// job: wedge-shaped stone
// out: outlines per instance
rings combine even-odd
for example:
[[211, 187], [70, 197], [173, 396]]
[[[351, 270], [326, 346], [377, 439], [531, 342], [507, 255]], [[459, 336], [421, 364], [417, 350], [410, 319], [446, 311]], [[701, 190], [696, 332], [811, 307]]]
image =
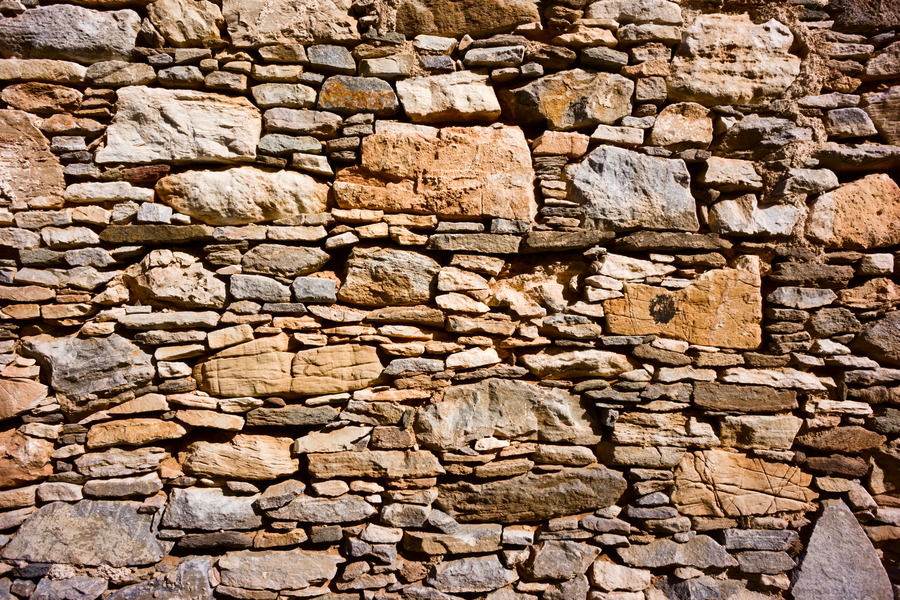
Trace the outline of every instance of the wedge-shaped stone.
[[376, 125], [376, 134], [364, 138], [360, 166], [339, 171], [334, 187], [335, 198], [342, 208], [378, 209], [393, 212], [411, 212], [437, 215], [441, 217], [494, 217], [522, 220], [533, 220], [537, 209], [533, 190], [534, 174], [527, 140], [519, 127], [455, 127], [442, 129], [404, 124], [380, 122]]
[[124, 587], [114, 593], [108, 600], [176, 600], [180, 598], [189, 598], [193, 600], [213, 600], [213, 591], [209, 581], [209, 572], [211, 568], [210, 558], [193, 558], [182, 561], [175, 570], [141, 583]]
[[475, 524], [471, 525], [461, 525], [449, 533], [440, 533], [409, 531], [404, 534], [403, 547], [409, 551], [433, 555], [482, 553], [495, 552], [500, 550], [502, 526], [498, 524]]
[[276, 519], [294, 520], [313, 523], [345, 523], [361, 521], [377, 512], [375, 508], [359, 496], [346, 494], [337, 498], [315, 497], [303, 495], [298, 496], [289, 503], [282, 507], [268, 512], [269, 516]]
[[163, 178], [156, 184], [156, 191], [161, 200], [179, 212], [189, 215], [211, 225], [238, 225], [280, 219], [300, 214], [319, 213], [325, 211], [328, 188], [307, 175], [293, 171], [267, 171], [253, 167], [238, 167], [222, 171], [191, 171]]
[[632, 566], [651, 568], [682, 566], [704, 569], [713, 567], [719, 569], [728, 567], [737, 566], [737, 561], [729, 555], [726, 549], [710, 537], [703, 535], [698, 535], [686, 543], [681, 544], [669, 539], [658, 540], [645, 545], [637, 545], [618, 549], [619, 556], [628, 564]]
[[633, 364], [626, 355], [600, 350], [575, 350], [569, 351], [547, 350], [534, 354], [526, 355], [519, 357], [522, 364], [538, 377], [550, 379], [562, 379], [570, 377], [614, 377], [633, 368]]
[[344, 284], [338, 293], [338, 299], [344, 302], [365, 306], [413, 305], [426, 302], [430, 299], [440, 265], [432, 259], [424, 255], [409, 251], [380, 248], [354, 248], [347, 262], [347, 274]]
[[419, 443], [436, 450], [450, 450], [464, 447], [479, 439], [492, 436], [500, 439], [563, 442], [582, 445], [590, 445], [601, 441], [597, 425], [578, 397], [561, 390], [542, 388], [522, 381], [490, 378], [474, 384], [451, 387], [446, 391], [442, 400], [430, 404], [419, 410], [415, 426], [416, 435]]
[[409, 478], [429, 477], [445, 473], [443, 468], [435, 455], [428, 451], [371, 450], [360, 452], [353, 451], [307, 455], [310, 475], [324, 479], [335, 477], [359, 478], [366, 477]]
[[654, 157], [611, 146], [599, 146], [581, 162], [567, 168], [569, 198], [583, 205], [585, 226], [589, 228], [613, 231], [624, 231], [638, 228], [643, 229], [697, 231], [699, 226], [694, 199], [690, 191], [690, 177], [684, 161]]
[[811, 508], [810, 503], [818, 495], [809, 488], [812, 477], [793, 466], [720, 450], [708, 450], [685, 455], [675, 472], [676, 485], [671, 496], [676, 507], [682, 515], [697, 516], [734, 517], [769, 514], [790, 511], [806, 511]]
[[628, 412], [618, 418], [613, 428], [612, 439], [613, 443], [649, 447], [667, 446], [707, 448], [721, 445], [711, 425], [696, 420], [695, 418], [676, 413], [650, 413]]
[[300, 590], [310, 586], [326, 583], [336, 575], [337, 565], [345, 561], [340, 555], [296, 549], [287, 551], [243, 551], [227, 553], [219, 559], [218, 566], [221, 571], [222, 585], [253, 590]]
[[148, 565], [158, 562], [166, 553], [164, 544], [155, 537], [154, 515], [138, 513], [140, 503], [123, 501], [95, 501], [86, 500], [73, 504], [55, 502], [43, 506], [23, 524], [11, 542], [3, 549], [2, 556], [6, 559], [42, 563], [58, 563], [88, 566], [98, 566], [105, 564], [115, 567]]
[[687, 341], [693, 344], [745, 349], [757, 348], [761, 342], [762, 299], [760, 292], [760, 279], [757, 261], [748, 259], [740, 259], [736, 268], [727, 268], [708, 271], [682, 290], [670, 291], [661, 287], [626, 283], [624, 289], [624, 297], [609, 300], [604, 303], [608, 330], [613, 333], [627, 335], [642, 335], [655, 334]]
[[207, 360], [199, 362], [193, 372], [200, 389], [217, 396], [234, 397], [290, 393], [292, 384], [291, 365], [295, 354], [286, 351], [288, 346], [288, 339], [286, 334], [272, 337], [258, 339], [231, 347], [217, 353]]
[[401, 104], [410, 120], [417, 123], [468, 122], [475, 123], [492, 121], [500, 116], [501, 110], [499, 102], [493, 88], [488, 83], [488, 76], [474, 73], [470, 71], [461, 71], [449, 74], [405, 79], [397, 83], [397, 91]]
[[106, 11], [97, 11], [79, 6], [63, 4], [55, 4], [27, 9], [19, 15], [0, 19], [0, 54], [4, 57], [72, 60], [84, 63], [92, 63], [108, 60], [130, 60], [140, 25], [140, 16], [132, 10]]
[[881, 173], [866, 176], [820, 196], [812, 205], [807, 223], [807, 232], [809, 236], [831, 248], [846, 248], [865, 249], [896, 245], [900, 242], [900, 229], [897, 225], [900, 220], [900, 187], [887, 174]]
[[254, 513], [253, 504], [259, 496], [226, 496], [220, 488], [174, 488], [171, 493], [162, 521], [163, 527], [182, 529], [196, 529], [209, 531], [255, 529], [262, 525], [262, 517]]
[[199, 441], [190, 445], [185, 453], [183, 463], [186, 470], [195, 475], [233, 478], [245, 480], [267, 480], [280, 478], [295, 473], [298, 467], [298, 460], [291, 457], [290, 447], [293, 439], [259, 435], [237, 434], [230, 442], [222, 443]]
[[814, 527], [801, 562], [794, 574], [793, 597], [797, 600], [843, 600], [847, 598], [864, 598], [872, 600], [891, 600], [893, 596], [891, 583], [879, 556], [865, 532], [849, 508], [840, 500], [827, 501]]
[[260, 137], [261, 117], [259, 110], [245, 98], [188, 90], [178, 90], [132, 86], [117, 90], [116, 114], [107, 130], [106, 146], [96, 153], [96, 163], [147, 163], [161, 161], [169, 161], [180, 164], [198, 161], [207, 162], [231, 162], [254, 158]]
[[397, 7], [396, 16], [396, 30], [410, 37], [420, 34], [431, 34], [444, 36], [457, 37], [467, 34], [476, 38], [511, 30], [517, 25], [536, 22], [540, 20], [536, 2], [528, 0], [402, 0]]
[[298, 352], [293, 360], [291, 371], [293, 376], [292, 393], [307, 395], [328, 394], [352, 391], [368, 387], [380, 377], [383, 370], [383, 366], [374, 347], [354, 344], [342, 344], [318, 348]]
[[587, 512], [607, 507], [616, 502], [626, 488], [626, 482], [620, 474], [599, 465], [581, 468], [570, 468], [546, 474], [530, 473], [512, 478], [481, 483], [464, 482], [438, 485], [439, 495], [436, 506], [463, 522], [496, 522], [506, 524], [537, 520]]
[[546, 76], [524, 86], [501, 93], [501, 98], [512, 113], [516, 121], [522, 123], [545, 123], [552, 130], [570, 130], [598, 124], [613, 124], [621, 118], [631, 114], [631, 99], [634, 92], [634, 82], [618, 74], [589, 72], [579, 69], [575, 69]]
[[50, 199], [63, 197], [65, 185], [62, 167], [57, 157], [51, 152], [48, 141], [32, 122], [28, 114], [17, 110], [6, 109], [0, 111], [0, 187], [8, 201], [21, 205], [27, 205], [31, 202], [43, 198]]
[[683, 101], [693, 101], [709, 106], [724, 104], [759, 104], [773, 98], [781, 97], [800, 73], [801, 58], [789, 53], [794, 38], [787, 26], [773, 19], [763, 24], [754, 24], [746, 14], [736, 15], [715, 14], [698, 16], [685, 31], [672, 65], [672, 70], [667, 82], [669, 99]]
[[239, 47], [254, 47], [273, 44], [292, 44], [318, 42], [346, 42], [359, 39], [356, 19], [350, 15], [352, 0], [224, 0], [223, 11], [232, 43]]

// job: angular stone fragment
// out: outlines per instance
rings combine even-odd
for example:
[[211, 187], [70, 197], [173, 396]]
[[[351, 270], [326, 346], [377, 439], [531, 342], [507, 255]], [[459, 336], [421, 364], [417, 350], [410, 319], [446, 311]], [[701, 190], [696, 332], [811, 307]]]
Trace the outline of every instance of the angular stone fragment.
[[218, 566], [222, 573], [222, 585], [253, 590], [298, 590], [325, 583], [336, 575], [338, 564], [344, 562], [343, 558], [336, 554], [295, 549], [287, 551], [243, 551], [227, 553], [219, 559]]
[[[372, 431], [371, 427], [346, 426], [332, 431], [316, 431], [303, 436], [297, 439], [293, 447], [293, 453], [299, 454], [338, 452], [352, 450], [363, 450], [369, 442], [369, 436]], [[328, 419], [329, 423], [334, 419]]]
[[613, 124], [621, 118], [631, 114], [631, 100], [634, 90], [634, 82], [618, 74], [589, 72], [579, 69], [575, 69], [546, 76], [524, 86], [501, 93], [501, 97], [518, 123], [546, 123], [551, 130], [570, 130], [598, 124]]
[[505, 569], [496, 555], [491, 555], [465, 558], [443, 562], [434, 567], [433, 571], [425, 582], [442, 592], [453, 593], [488, 592], [502, 587], [517, 580], [516, 570]]
[[796, 467], [719, 450], [708, 450], [686, 454], [675, 472], [676, 485], [671, 495], [673, 502], [681, 514], [695, 516], [736, 517], [751, 515], [763, 515], [787, 511], [806, 511], [810, 509], [810, 502], [818, 496], [809, 488], [812, 478]]
[[49, 382], [54, 390], [76, 401], [89, 398], [96, 394], [109, 394], [128, 390], [148, 383], [153, 377], [155, 372], [148, 354], [128, 340], [116, 334], [106, 337], [79, 338], [75, 337], [55, 337], [44, 334], [22, 340], [28, 352], [34, 355], [49, 372]]
[[787, 204], [778, 204], [759, 206], [757, 196], [753, 194], [747, 194], [734, 199], [726, 199], [715, 204], [711, 207], [708, 218], [711, 230], [717, 233], [750, 236], [790, 236], [803, 214], [800, 208]]
[[882, 318], [868, 324], [860, 333], [854, 343], [854, 347], [880, 361], [895, 365], [900, 365], [900, 311], [896, 311], [887, 314]]
[[295, 394], [310, 395], [338, 393], [352, 391], [368, 387], [382, 375], [383, 366], [375, 349], [371, 346], [348, 344], [340, 344], [298, 352], [293, 360], [291, 371], [293, 377], [292, 390]]
[[686, 543], [680, 544], [668, 539], [661, 539], [645, 545], [636, 545], [617, 549], [618, 554], [627, 564], [638, 567], [653, 568], [677, 566], [684, 566], [705, 569], [712, 567], [721, 569], [728, 567], [737, 566], [737, 562], [723, 547], [710, 537], [705, 535], [698, 535]]
[[488, 77], [468, 71], [460, 71], [449, 74], [405, 79], [397, 83], [397, 93], [406, 115], [415, 123], [463, 122], [472, 123], [493, 121], [500, 116], [501, 109], [493, 88], [488, 85]]
[[527, 141], [519, 128], [454, 127], [439, 130], [429, 127], [378, 122], [375, 135], [364, 138], [360, 167], [340, 171], [334, 186], [335, 199], [342, 208], [360, 208], [435, 214], [441, 217], [485, 216], [532, 221], [537, 210], [533, 189], [534, 173]]
[[857, 519], [842, 500], [827, 502], [816, 522], [799, 566], [793, 575], [792, 595], [797, 600], [841, 600], [851, 597], [865, 598], [873, 600], [889, 600], [893, 597], [892, 586], [879, 556]]
[[360, 112], [370, 112], [382, 117], [396, 114], [399, 108], [398, 99], [392, 87], [383, 80], [371, 77], [357, 77], [342, 75], [330, 77], [323, 83], [319, 93], [318, 109], [348, 115]]
[[894, 86], [882, 92], [864, 95], [865, 109], [883, 138], [888, 144], [900, 145], [900, 86]]
[[97, 11], [74, 5], [56, 4], [28, 9], [16, 16], [0, 19], [0, 53], [3, 57], [74, 60], [85, 63], [91, 63], [107, 60], [130, 60], [140, 25], [140, 16], [132, 10], [106, 11]]
[[363, 477], [410, 478], [427, 477], [443, 474], [444, 470], [435, 455], [427, 451], [388, 451], [371, 450], [363, 452], [356, 451], [308, 455], [309, 472], [312, 476], [324, 479], [335, 477], [359, 478]]
[[82, 100], [82, 94], [77, 90], [70, 88], [56, 85], [34, 82], [11, 85], [4, 89], [0, 98], [13, 108], [37, 114], [57, 113], [76, 110], [80, 107]]
[[210, 562], [209, 558], [193, 558], [182, 561], [174, 570], [141, 583], [124, 587], [118, 590], [110, 596], [108, 600], [177, 600], [181, 598], [189, 598], [193, 600], [213, 600], [213, 591], [209, 581]]
[[532, 0], [402, 0], [397, 7], [396, 16], [396, 27], [397, 31], [411, 37], [421, 34], [428, 34], [453, 37], [458, 37], [466, 34], [478, 38], [513, 29], [517, 25], [540, 21], [536, 3]]
[[728, 411], [761, 413], [785, 411], [797, 408], [797, 393], [790, 390], [779, 390], [768, 387], [748, 385], [735, 386], [709, 382], [697, 382], [694, 386], [694, 403], [704, 409]]
[[407, 550], [431, 555], [494, 552], [499, 551], [501, 542], [502, 526], [498, 524], [476, 524], [472, 525], [457, 525], [453, 532], [441, 533], [410, 531], [404, 532], [403, 547]]
[[619, 473], [600, 466], [590, 466], [582, 468], [565, 468], [555, 472], [539, 474], [531, 473], [507, 479], [478, 483], [463, 482], [439, 485], [436, 506], [462, 522], [497, 522], [505, 524], [539, 520], [591, 511], [606, 507], [616, 502], [626, 488], [625, 480]]
[[26, 483], [41, 480], [53, 473], [53, 465], [49, 462], [53, 451], [53, 442], [48, 440], [29, 437], [14, 429], [0, 432], [0, 488], [16, 487]]
[[449, 450], [461, 448], [479, 439], [487, 437], [516, 440], [534, 440], [589, 445], [599, 442], [600, 436], [593, 419], [578, 397], [561, 390], [552, 390], [515, 380], [489, 378], [474, 384], [455, 386], [446, 391], [442, 400], [428, 405], [418, 411], [415, 427], [417, 440], [425, 446], [438, 450]]
[[224, 0], [223, 11], [229, 34], [234, 45], [240, 47], [255, 47], [273, 44], [299, 44], [315, 42], [346, 42], [358, 40], [357, 21], [351, 14], [351, 0], [301, 0]]
[[108, 583], [104, 578], [98, 577], [75, 576], [60, 580], [53, 580], [48, 577], [41, 579], [30, 598], [32, 600], [95, 600], [107, 589]]
[[98, 566], [105, 564], [115, 567], [148, 565], [158, 562], [167, 553], [164, 544], [156, 538], [152, 515], [137, 512], [141, 503], [124, 501], [98, 501], [85, 500], [72, 504], [54, 502], [43, 506], [23, 524], [14, 538], [3, 550], [2, 555], [5, 559], [44, 563], [59, 563], [88, 566]]
[[895, 78], [900, 72], [900, 43], [894, 42], [873, 56], [867, 61], [863, 75], [866, 80], [882, 80]]
[[143, 418], [135, 419], [121, 419], [93, 425], [88, 431], [87, 442], [87, 448], [101, 448], [119, 445], [139, 446], [151, 443], [180, 438], [186, 434], [186, 430], [178, 423], [156, 419]]
[[694, 147], [707, 148], [713, 139], [713, 123], [710, 110], [700, 104], [689, 102], [684, 102], [670, 105], [664, 108], [656, 118], [648, 141], [650, 145], [667, 147], [678, 150]]
[[626, 335], [663, 335], [697, 344], [731, 348], [753, 349], [761, 344], [762, 299], [760, 293], [760, 280], [757, 262], [742, 259], [736, 268], [727, 268], [708, 271], [681, 290], [671, 291], [659, 287], [625, 283], [624, 297], [607, 300], [604, 305], [609, 332]]
[[431, 297], [432, 288], [440, 266], [437, 262], [426, 256], [410, 251], [380, 248], [353, 248], [347, 263], [347, 275], [345, 281], [338, 294], [340, 301], [366, 306], [411, 305], [427, 302]]
[[675, 413], [650, 413], [628, 412], [618, 418], [613, 427], [612, 442], [618, 444], [627, 444], [648, 447], [668, 446], [709, 448], [720, 445], [720, 441], [710, 424], [699, 421], [695, 418]]
[[194, 256], [181, 252], [160, 249], [149, 252], [138, 264], [126, 271], [126, 279], [143, 299], [155, 303], [190, 308], [222, 308], [226, 299], [225, 283], [204, 267]]
[[280, 478], [295, 473], [298, 467], [298, 460], [291, 458], [290, 447], [293, 439], [258, 435], [238, 434], [227, 443], [218, 443], [202, 441], [195, 442], [188, 447], [183, 462], [185, 468], [188, 472], [203, 476], [226, 477], [244, 480], [267, 480]]
[[594, 546], [571, 541], [560, 541], [551, 540], [542, 543], [534, 548], [531, 555], [524, 566], [527, 577], [538, 581], [572, 579], [585, 573], [590, 565], [600, 553], [600, 549]]
[[261, 526], [262, 520], [260, 516], [254, 513], [253, 504], [258, 496], [226, 496], [220, 488], [174, 488], [171, 493], [162, 521], [162, 527], [181, 529], [192, 529], [212, 531], [227, 530], [255, 529]]
[[330, 258], [329, 254], [318, 248], [300, 247], [272, 244], [259, 244], [247, 252], [241, 260], [242, 271], [246, 273], [257, 273], [287, 278], [291, 278], [312, 273], [321, 269]]
[[162, 178], [155, 186], [161, 200], [178, 211], [212, 225], [238, 225], [280, 219], [300, 214], [319, 213], [325, 210], [328, 188], [307, 175], [287, 170], [273, 172], [251, 167], [238, 167], [222, 171], [191, 171]]
[[296, 520], [313, 523], [348, 523], [361, 521], [369, 517], [377, 512], [375, 508], [361, 497], [356, 495], [346, 494], [337, 498], [314, 497], [303, 495], [298, 496], [283, 507], [267, 512], [270, 517], [278, 519]]
[[161, 161], [171, 161], [177, 164], [199, 161], [208, 162], [230, 162], [254, 158], [260, 137], [261, 121], [259, 110], [246, 99], [190, 90], [178, 90], [133, 86], [118, 89], [115, 116], [107, 131], [106, 146], [98, 151], [95, 160], [99, 163], [147, 163]]
[[682, 23], [682, 13], [681, 8], [677, 3], [666, 0], [600, 0], [591, 4], [587, 7], [586, 18], [593, 19], [611, 19], [623, 24], [634, 23], [650, 23], [670, 25], [678, 25]]
[[672, 71], [667, 80], [669, 97], [676, 100], [697, 102], [709, 106], [724, 104], [761, 104], [772, 98], [781, 97], [800, 73], [801, 58], [790, 53], [794, 37], [786, 26], [774, 19], [762, 24], [754, 24], [746, 14], [734, 15], [713, 14], [698, 16], [685, 31], [672, 64]]
[[760, 415], [743, 415], [739, 416], [727, 416], [721, 419], [720, 434], [723, 445], [749, 449], [788, 451], [793, 444], [794, 439], [802, 424], [802, 420], [791, 415], [764, 416]]
[[27, 113], [15, 110], [5, 109], [0, 111], [0, 189], [4, 198], [21, 206], [26, 206], [36, 200], [61, 198], [64, 194], [65, 184], [62, 167], [57, 157], [51, 152], [49, 143], [33, 123]]
[[690, 176], [683, 161], [654, 157], [611, 146], [599, 146], [580, 163], [570, 166], [567, 171], [569, 198], [583, 205], [585, 225], [589, 228], [616, 231], [635, 229], [673, 229], [697, 232], [699, 226], [694, 199], [690, 192]]
[[900, 228], [895, 226], [900, 218], [900, 188], [887, 174], [881, 173], [866, 176], [820, 196], [812, 205], [807, 223], [807, 235], [831, 248], [844, 248], [865, 249], [896, 245], [900, 240]]
[[565, 351], [549, 350], [534, 354], [521, 356], [519, 360], [534, 374], [539, 377], [551, 379], [564, 379], [570, 377], [614, 377], [634, 367], [627, 356], [611, 352], [599, 350], [583, 350]]
[[46, 397], [48, 390], [47, 386], [34, 381], [22, 379], [1, 379], [0, 384], [0, 421], [14, 417], [29, 410]]
[[849, 425], [831, 428], [809, 431], [797, 437], [796, 444], [824, 452], [837, 452], [855, 454], [876, 448], [885, 443], [886, 437], [860, 426]]
[[179, 47], [201, 46], [219, 38], [219, 28], [224, 22], [219, 6], [205, 0], [158, 0], [147, 5], [148, 16], [151, 22], [172, 46]]

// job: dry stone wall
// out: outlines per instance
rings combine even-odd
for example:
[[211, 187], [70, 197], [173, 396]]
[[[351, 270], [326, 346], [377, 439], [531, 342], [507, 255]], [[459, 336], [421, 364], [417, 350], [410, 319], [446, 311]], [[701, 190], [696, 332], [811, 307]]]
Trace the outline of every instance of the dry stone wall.
[[81, 600], [299, 600], [889, 600], [900, 597], [900, 7], [895, 0], [161, 0], [2, 0], [0, 18], [0, 599]]

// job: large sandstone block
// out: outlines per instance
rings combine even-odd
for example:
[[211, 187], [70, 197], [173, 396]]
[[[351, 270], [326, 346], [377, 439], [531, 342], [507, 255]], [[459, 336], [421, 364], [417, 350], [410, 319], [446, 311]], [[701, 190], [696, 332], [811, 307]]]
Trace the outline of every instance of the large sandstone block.
[[709, 106], [724, 104], [760, 104], [783, 95], [800, 73], [801, 58], [790, 53], [794, 37], [785, 25], [774, 19], [762, 24], [754, 24], [746, 14], [736, 15], [715, 14], [698, 16], [684, 32], [681, 43], [673, 60], [671, 74], [667, 79], [669, 97], [675, 100], [696, 102]]
[[831, 248], [844, 248], [865, 249], [896, 245], [900, 240], [900, 229], [897, 225], [900, 220], [900, 187], [888, 174], [881, 173], [870, 175], [844, 185], [818, 197], [812, 205], [807, 222], [807, 235]]
[[603, 304], [609, 332], [626, 335], [643, 335], [656, 334], [686, 341], [694, 344], [743, 349], [757, 348], [761, 342], [762, 301], [758, 265], [754, 260], [741, 259], [735, 268], [726, 268], [707, 271], [685, 288], [673, 291], [659, 287], [640, 284], [625, 283], [623, 297], [608, 300]]
[[116, 113], [107, 131], [106, 146], [98, 151], [95, 160], [99, 163], [144, 163], [167, 161], [181, 164], [195, 161], [214, 162], [232, 162], [255, 157], [261, 129], [261, 115], [258, 109], [245, 98], [195, 91], [131, 86], [117, 90]]
[[293, 442], [292, 438], [287, 438], [259, 435], [237, 434], [227, 443], [199, 441], [188, 446], [183, 458], [183, 465], [187, 472], [202, 476], [224, 477], [245, 480], [267, 480], [276, 479], [295, 473], [298, 467], [298, 460], [291, 457], [290, 447]]
[[3, 191], [3, 196], [18, 206], [26, 206], [36, 200], [60, 198], [64, 195], [65, 189], [63, 170], [58, 158], [50, 150], [50, 145], [47, 140], [32, 122], [28, 114], [20, 111], [7, 109], [0, 111], [0, 187]]
[[354, 248], [347, 262], [347, 273], [345, 281], [338, 294], [338, 300], [352, 304], [367, 306], [413, 305], [430, 301], [432, 290], [440, 265], [432, 259], [424, 255], [409, 251], [380, 248]]
[[626, 488], [626, 482], [620, 474], [599, 465], [581, 468], [570, 468], [545, 474], [530, 473], [512, 478], [478, 483], [463, 482], [440, 485], [436, 506], [462, 522], [495, 522], [507, 524], [531, 521], [592, 511], [609, 506], [617, 501]]
[[29, 410], [42, 400], [47, 397], [48, 390], [47, 386], [34, 381], [22, 379], [2, 379], [0, 383], [0, 421], [11, 418]]
[[158, 0], [149, 4], [147, 8], [149, 19], [170, 44], [176, 47], [184, 47], [201, 46], [206, 42], [217, 40], [219, 36], [219, 27], [224, 23], [221, 10], [217, 4], [204, 0]]
[[451, 450], [464, 447], [479, 439], [492, 436], [500, 439], [519, 440], [535, 440], [590, 445], [600, 442], [599, 430], [593, 419], [578, 397], [561, 390], [546, 389], [521, 381], [490, 378], [474, 384], [455, 386], [446, 391], [442, 400], [431, 403], [418, 411], [415, 428], [418, 441], [428, 447], [438, 450]]
[[811, 507], [810, 502], [818, 496], [809, 488], [813, 478], [794, 466], [719, 450], [708, 450], [685, 455], [675, 472], [676, 485], [672, 493], [672, 499], [677, 509], [684, 515], [696, 516], [735, 517], [769, 514], [790, 511], [808, 511]]
[[380, 377], [384, 368], [374, 347], [354, 344], [341, 344], [299, 351], [293, 359], [291, 370], [293, 378], [292, 391], [297, 394], [312, 395], [348, 392], [368, 387]]
[[178, 211], [212, 225], [239, 225], [280, 219], [300, 214], [319, 213], [325, 211], [328, 187], [309, 176], [295, 171], [268, 171], [252, 167], [238, 167], [220, 171], [191, 171], [165, 177], [156, 184], [156, 191], [161, 200]]
[[616, 444], [656, 447], [665, 446], [695, 448], [709, 448], [722, 444], [710, 424], [699, 421], [695, 418], [676, 413], [655, 413], [627, 412], [618, 418], [613, 427], [611, 441]]
[[360, 167], [339, 171], [334, 187], [336, 202], [343, 208], [364, 208], [390, 211], [435, 214], [441, 217], [494, 217], [532, 221], [537, 211], [533, 188], [534, 176], [528, 142], [519, 127], [488, 128], [484, 127], [458, 127], [439, 129], [431, 127], [379, 122], [375, 133], [363, 140]]
[[41, 480], [53, 473], [53, 466], [50, 461], [53, 450], [53, 442], [48, 440], [29, 437], [14, 429], [0, 432], [0, 489], [15, 487], [32, 482]]
[[456, 37], [466, 34], [478, 38], [513, 29], [517, 25], [540, 21], [536, 1], [528, 0], [402, 0], [397, 7], [396, 16], [396, 30], [410, 37], [420, 34], [429, 34]]
[[190, 308], [222, 308], [226, 300], [226, 288], [225, 283], [193, 256], [186, 253], [160, 249], [151, 251], [136, 265], [125, 271], [126, 280], [140, 298], [153, 304]]
[[0, 19], [0, 54], [4, 57], [72, 60], [84, 63], [92, 63], [109, 60], [130, 60], [140, 25], [140, 17], [134, 10], [97, 11], [79, 6], [64, 4], [55, 4], [27, 9], [17, 16]]
[[415, 123], [466, 122], [489, 122], [499, 117], [501, 109], [493, 87], [488, 84], [488, 76], [465, 70], [449, 74], [407, 79], [397, 82], [397, 93], [406, 115]]
[[581, 162], [567, 168], [568, 195], [571, 200], [581, 203], [584, 211], [585, 227], [613, 231], [622, 231], [639, 228], [646, 229], [697, 231], [699, 226], [695, 203], [690, 191], [690, 175], [684, 162], [679, 159], [658, 158], [611, 146], [599, 146]]
[[324, 479], [339, 477], [359, 478], [368, 477], [407, 478], [430, 477], [444, 473], [444, 469], [435, 455], [427, 451], [389, 451], [370, 450], [361, 452], [351, 451], [308, 455], [309, 471], [312, 476]]
[[255, 47], [272, 44], [292, 44], [318, 42], [348, 42], [359, 38], [356, 19], [349, 14], [353, 0], [223, 0], [223, 13], [233, 45], [240, 47]]
[[96, 501], [84, 500], [73, 504], [55, 502], [43, 506], [23, 524], [11, 542], [4, 548], [2, 555], [5, 559], [26, 561], [36, 563], [59, 563], [86, 566], [98, 566], [105, 564], [115, 567], [148, 565], [158, 562], [166, 553], [166, 545], [155, 537], [154, 515], [137, 512], [141, 503], [121, 501]]

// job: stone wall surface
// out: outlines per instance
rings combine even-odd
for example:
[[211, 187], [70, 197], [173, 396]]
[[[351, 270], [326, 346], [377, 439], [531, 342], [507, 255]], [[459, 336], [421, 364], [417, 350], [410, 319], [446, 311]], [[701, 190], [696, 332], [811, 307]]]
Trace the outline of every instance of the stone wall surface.
[[3, 0], [0, 4], [0, 600], [896, 600], [900, 598], [900, 6], [892, 0]]

